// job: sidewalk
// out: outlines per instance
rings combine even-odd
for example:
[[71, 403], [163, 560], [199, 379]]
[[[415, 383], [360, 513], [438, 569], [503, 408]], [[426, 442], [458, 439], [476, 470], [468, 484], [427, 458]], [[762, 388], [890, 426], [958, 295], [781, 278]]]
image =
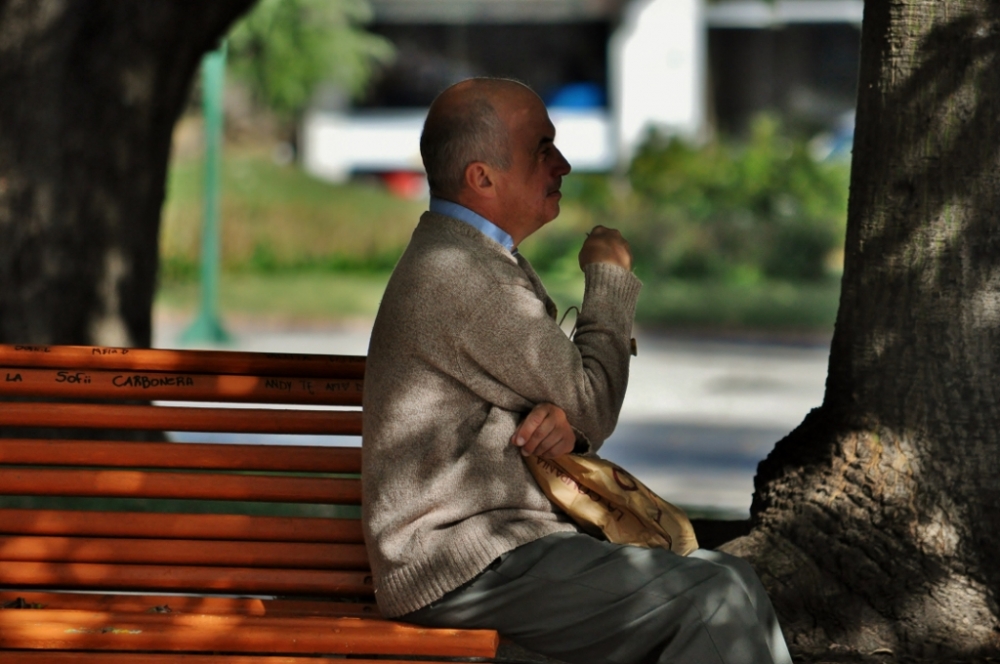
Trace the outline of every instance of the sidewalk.
[[[757, 463], [767, 455], [774, 443], [796, 426], [810, 409], [821, 404], [826, 374], [828, 350], [827, 346], [686, 339], [639, 332], [637, 357], [632, 360], [630, 385], [617, 430], [601, 449], [601, 454], [627, 468], [667, 500], [721, 517], [738, 518], [748, 515]], [[227, 320], [227, 328], [236, 336], [231, 350], [334, 354], [366, 354], [371, 320], [293, 327], [261, 321]], [[179, 334], [190, 321], [160, 315], [154, 320], [154, 347], [176, 347]]]

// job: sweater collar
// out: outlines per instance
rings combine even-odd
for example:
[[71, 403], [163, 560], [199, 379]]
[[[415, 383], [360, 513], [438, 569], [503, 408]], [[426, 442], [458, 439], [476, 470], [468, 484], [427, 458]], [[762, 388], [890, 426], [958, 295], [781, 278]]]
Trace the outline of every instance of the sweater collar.
[[431, 212], [448, 216], [466, 223], [500, 244], [512, 254], [517, 254], [512, 237], [502, 229], [484, 217], [464, 206], [441, 198], [431, 197], [429, 208]]

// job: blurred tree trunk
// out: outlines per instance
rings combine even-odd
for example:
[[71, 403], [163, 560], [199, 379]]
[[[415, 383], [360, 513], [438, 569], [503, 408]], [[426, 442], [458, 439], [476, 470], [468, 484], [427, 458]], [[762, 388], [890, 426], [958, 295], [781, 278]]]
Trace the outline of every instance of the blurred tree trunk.
[[997, 592], [1000, 587], [1000, 340], [1000, 4], [995, 0], [880, 0], [866, 2], [843, 291], [831, 352], [825, 401], [759, 465], [752, 511], [754, 530], [725, 548], [750, 558], [770, 589], [794, 651], [818, 654], [834, 644], [868, 654], [880, 649], [911, 657], [995, 655], [1000, 651]]
[[214, 49], [231, 24], [255, 0], [0, 0], [0, 343], [61, 343], [148, 347], [151, 341], [151, 309], [157, 274], [159, 220], [164, 193], [172, 129], [186, 101], [191, 81], [204, 52]]

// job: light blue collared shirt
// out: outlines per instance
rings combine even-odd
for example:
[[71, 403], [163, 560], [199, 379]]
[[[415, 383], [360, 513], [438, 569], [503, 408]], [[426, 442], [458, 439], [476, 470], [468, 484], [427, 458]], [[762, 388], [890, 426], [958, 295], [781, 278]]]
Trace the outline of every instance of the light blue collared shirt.
[[429, 207], [430, 211], [460, 220], [470, 225], [500, 244], [513, 254], [516, 253], [512, 237], [502, 229], [481, 215], [459, 204], [431, 196]]

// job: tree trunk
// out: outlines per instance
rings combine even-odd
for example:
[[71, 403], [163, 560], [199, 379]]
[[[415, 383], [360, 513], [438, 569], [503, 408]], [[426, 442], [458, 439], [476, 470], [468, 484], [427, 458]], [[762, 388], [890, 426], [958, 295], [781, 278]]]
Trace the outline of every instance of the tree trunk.
[[143, 347], [151, 343], [151, 308], [156, 283], [160, 210], [163, 201], [172, 128], [187, 98], [190, 84], [203, 53], [214, 48], [233, 22], [254, 0], [0, 0], [0, 342], [42, 344], [69, 343]]
[[759, 465], [752, 511], [754, 531], [726, 548], [750, 558], [770, 589], [793, 650], [814, 655], [834, 645], [867, 654], [888, 649], [898, 656], [927, 657], [997, 654], [1000, 527], [1000, 270], [1000, 4], [995, 0], [870, 0], [865, 7], [857, 120], [842, 297], [831, 352], [825, 401]]

